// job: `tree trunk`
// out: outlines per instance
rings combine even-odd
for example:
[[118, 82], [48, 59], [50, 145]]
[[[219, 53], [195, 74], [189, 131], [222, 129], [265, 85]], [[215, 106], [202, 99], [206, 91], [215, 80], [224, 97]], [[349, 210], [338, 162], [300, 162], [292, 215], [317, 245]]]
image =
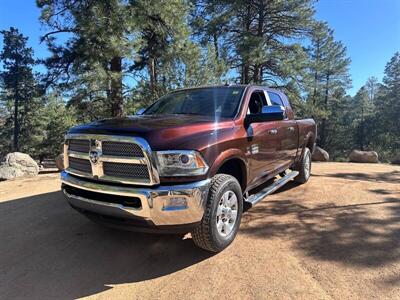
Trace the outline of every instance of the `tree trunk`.
[[361, 130], [360, 139], [360, 150], [363, 151], [364, 151], [364, 101], [362, 98], [361, 109], [361, 125], [360, 132]]
[[325, 132], [326, 124], [326, 120], [325, 118], [323, 119], [322, 120], [319, 132], [320, 132], [320, 144], [321, 148], [325, 148]]
[[15, 93], [14, 112], [14, 131], [13, 148], [14, 152], [18, 152], [19, 150], [19, 124], [18, 115], [19, 97], [18, 92]]
[[118, 117], [123, 115], [123, 109], [122, 86], [122, 57], [113, 57], [110, 62], [111, 80], [111, 89], [110, 93], [111, 107], [111, 113], [112, 117]]
[[[247, 57], [245, 60], [242, 56], [242, 70], [241, 83], [244, 84], [248, 84], [249, 82], [249, 76], [250, 64]], [[250, 31], [251, 19], [251, 7], [250, 2], [247, 6], [246, 11], [246, 16], [244, 20], [243, 21], [244, 33], [248, 33]]]
[[313, 97], [312, 104], [313, 102], [313, 107], [315, 107], [316, 103], [317, 87], [317, 81], [318, 75], [317, 71], [315, 71], [314, 76], [314, 86]]
[[249, 82], [249, 67], [247, 63], [245, 61], [244, 64], [242, 67], [242, 78], [241, 83], [244, 84], [248, 84]]
[[[263, 37], [264, 16], [264, 1], [262, 1], [259, 3], [258, 12], [258, 21], [257, 36], [262, 39]], [[262, 64], [258, 63], [254, 65], [254, 69], [253, 78], [254, 83], [260, 84], [262, 80], [261, 75]]]
[[219, 62], [219, 52], [218, 37], [216, 32], [214, 32], [213, 35], [214, 50], [215, 54], [215, 58], [216, 62], [220, 63]]
[[[326, 147], [326, 120], [325, 116], [322, 120], [320, 134], [320, 144], [322, 148], [325, 147]], [[324, 105], [324, 108], [326, 111], [328, 108], [329, 88], [329, 83], [330, 77], [328, 73], [326, 76], [325, 99], [324, 100], [325, 107]]]
[[157, 73], [155, 65], [156, 63], [156, 59], [154, 58], [149, 58], [148, 65], [148, 70], [150, 77], [150, 90], [154, 98], [158, 98], [158, 94], [157, 77]]
[[253, 82], [257, 84], [261, 83], [259, 81], [259, 77], [260, 65], [256, 64], [254, 65], [253, 78]]
[[319, 40], [318, 40], [316, 52], [316, 60], [314, 76], [314, 85], [313, 98], [312, 103], [313, 101], [313, 107], [315, 107], [316, 103], [317, 88], [318, 78], [318, 73], [317, 66], [318, 66], [320, 62], [319, 63], [320, 58], [319, 60], [320, 45]]

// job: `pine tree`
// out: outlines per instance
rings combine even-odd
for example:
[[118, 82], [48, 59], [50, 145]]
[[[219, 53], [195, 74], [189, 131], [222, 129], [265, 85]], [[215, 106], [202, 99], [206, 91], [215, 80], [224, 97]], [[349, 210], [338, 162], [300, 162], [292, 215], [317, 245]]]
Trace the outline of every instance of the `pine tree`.
[[168, 84], [168, 74], [169, 70], [173, 70], [186, 50], [190, 51], [193, 47], [192, 43], [188, 40], [189, 33], [189, 29], [186, 22], [188, 8], [185, 2], [178, 0], [172, 0], [165, 2], [152, 2], [149, 6], [149, 1], [145, 0], [131, 1], [132, 19], [134, 30], [138, 38], [137, 45], [137, 52], [130, 71], [144, 75], [148, 83], [149, 93], [153, 100], [159, 97], [163, 92], [163, 85]]
[[41, 113], [44, 117], [44, 121], [41, 125], [41, 129], [43, 134], [41, 141], [38, 143], [40, 147], [40, 155], [44, 157], [50, 157], [52, 158], [59, 154], [62, 150], [61, 146], [64, 139], [64, 136], [68, 129], [75, 125], [77, 121], [75, 117], [76, 113], [73, 108], [67, 108], [63, 100], [60, 96], [53, 92], [46, 96], [47, 100], [46, 106], [42, 109]]
[[[332, 112], [334, 112], [333, 106], [343, 106], [337, 103], [343, 101], [344, 92], [351, 84], [348, 67], [349, 69], [350, 60], [347, 56], [346, 51], [346, 47], [340, 42], [334, 40], [333, 31], [324, 23], [318, 23], [314, 25], [311, 37], [311, 44], [308, 48], [309, 60], [307, 92], [307, 109], [317, 121], [319, 137], [318, 142], [321, 147], [326, 147], [331, 143], [328, 139], [328, 131], [332, 131], [336, 121], [333, 117]], [[335, 138], [330, 133], [330, 140]]]
[[370, 134], [367, 130], [366, 126], [371, 122], [372, 118], [371, 118], [374, 111], [374, 105], [373, 103], [374, 93], [371, 89], [372, 80], [369, 80], [357, 93], [353, 99], [353, 103], [352, 112], [354, 117], [353, 122], [355, 130], [355, 142], [359, 149], [363, 152], [369, 146], [370, 142], [369, 140]]
[[[131, 38], [125, 33], [130, 31], [129, 17], [130, 13], [129, 7], [125, 1], [113, 0], [90, 1], [80, 0], [37, 0], [37, 6], [42, 9], [41, 20], [50, 30], [42, 38], [47, 44], [52, 55], [44, 61], [49, 71], [47, 78], [49, 84], [57, 84], [69, 91], [68, 96], [73, 97], [75, 102], [100, 102], [105, 106], [100, 116], [104, 115], [119, 116], [123, 114], [123, 93], [124, 59], [131, 56], [133, 48]], [[62, 42], [58, 44], [57, 35]]]
[[328, 26], [325, 22], [316, 22], [313, 28], [311, 36], [311, 45], [307, 49], [309, 57], [309, 62], [308, 66], [310, 77], [310, 83], [308, 87], [309, 91], [309, 99], [312, 103], [313, 108], [317, 106], [317, 102], [322, 98], [323, 88], [322, 84], [323, 78], [323, 71], [326, 66], [328, 53], [330, 49], [329, 48], [333, 41], [333, 32]]
[[379, 88], [379, 92], [375, 99], [376, 115], [375, 114], [374, 126], [376, 130], [374, 137], [374, 144], [376, 148], [380, 150], [381, 158], [385, 161], [400, 161], [400, 136], [399, 132], [400, 124], [400, 52], [396, 52], [387, 64], [385, 68], [385, 75], [383, 81], [383, 86]]
[[[161, 2], [145, 0], [130, 1], [114, 0], [108, 1], [38, 0], [38, 6], [42, 9], [41, 21], [51, 30], [43, 36], [52, 54], [45, 62], [49, 70], [48, 77], [48, 84], [55, 84], [64, 89], [65, 95], [69, 100], [69, 106], [74, 106], [82, 115], [82, 121], [109, 116], [119, 116], [123, 114], [124, 97], [131, 100], [137, 99], [149, 103], [169, 90], [188, 84], [194, 84], [193, 76], [208, 73], [195, 71], [199, 65], [203, 71], [206, 68], [201, 65], [207, 52], [190, 39], [190, 29], [188, 25], [188, 2], [179, 0], [170, 0]], [[199, 81], [204, 82], [204, 76], [199, 76]], [[67, 40], [60, 44], [63, 39]]]
[[379, 88], [381, 87], [381, 84], [378, 83], [378, 79], [375, 77], [369, 77], [367, 81], [364, 87], [365, 87], [366, 90], [368, 94], [369, 101], [373, 103], [376, 97], [379, 92]]
[[[276, 86], [286, 86], [291, 80], [297, 83], [299, 71], [303, 68], [302, 61], [298, 59], [302, 51], [302, 47], [296, 42], [296, 38], [304, 37], [308, 33], [314, 11], [312, 6], [313, 2], [306, 0], [282, 1], [277, 0], [267, 1], [248, 1], [238, 0], [232, 1], [220, 0], [218, 1], [195, 1], [197, 25], [204, 29], [202, 39], [211, 40], [220, 48], [229, 49], [228, 60], [231, 67], [238, 70], [240, 83], [266, 83]], [[202, 31], [198, 28], [197, 32]]]
[[[4, 30], [0, 32], [3, 36], [3, 49], [0, 54], [0, 59], [2, 63], [2, 69], [0, 72], [0, 76], [2, 84], [2, 92], [1, 96], [4, 126], [0, 134], [0, 139], [2, 140], [1, 151], [4, 154], [12, 149], [14, 151], [20, 151], [22, 147], [26, 149], [28, 140], [32, 137], [32, 126], [35, 122], [38, 109], [41, 105], [40, 93], [40, 89], [37, 83], [32, 69], [35, 63], [33, 56], [33, 50], [27, 46], [27, 42], [28, 38], [23, 36], [16, 28], [11, 27], [9, 30]], [[9, 141], [11, 140], [11, 130], [12, 132], [12, 148]]]

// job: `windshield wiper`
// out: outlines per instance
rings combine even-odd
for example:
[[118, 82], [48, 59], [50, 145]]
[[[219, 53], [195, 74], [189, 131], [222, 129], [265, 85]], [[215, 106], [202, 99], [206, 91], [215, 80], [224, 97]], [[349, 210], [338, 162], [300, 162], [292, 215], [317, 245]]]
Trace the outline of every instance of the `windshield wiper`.
[[173, 114], [184, 115], [201, 115], [203, 114], [188, 112], [177, 112], [179, 113], [175, 113]]

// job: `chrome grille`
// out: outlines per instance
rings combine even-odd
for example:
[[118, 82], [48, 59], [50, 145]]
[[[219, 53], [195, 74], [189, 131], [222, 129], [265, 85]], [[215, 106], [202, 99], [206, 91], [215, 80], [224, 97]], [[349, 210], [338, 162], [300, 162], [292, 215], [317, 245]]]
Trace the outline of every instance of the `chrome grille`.
[[64, 147], [65, 157], [64, 161], [66, 168], [66, 172], [79, 176], [86, 177], [95, 180], [101, 180], [120, 183], [131, 184], [153, 185], [159, 183], [158, 171], [153, 167], [151, 150], [148, 144], [144, 139], [137, 137], [116, 136], [83, 134], [67, 134]]
[[78, 171], [90, 174], [92, 173], [91, 165], [90, 161], [86, 159], [82, 159], [73, 157], [69, 157], [69, 167]]
[[108, 176], [118, 177], [135, 178], [145, 179], [149, 179], [149, 173], [146, 165], [135, 164], [119, 163], [108, 162], [104, 162], [103, 165], [104, 174]]
[[90, 149], [90, 141], [88, 140], [84, 140], [74, 139], [69, 141], [69, 150], [73, 151], [80, 152], [88, 153]]
[[103, 155], [123, 156], [123, 157], [127, 156], [128, 157], [144, 157], [143, 151], [141, 149], [139, 145], [131, 143], [121, 142], [107, 141], [103, 141], [102, 144], [102, 151]]

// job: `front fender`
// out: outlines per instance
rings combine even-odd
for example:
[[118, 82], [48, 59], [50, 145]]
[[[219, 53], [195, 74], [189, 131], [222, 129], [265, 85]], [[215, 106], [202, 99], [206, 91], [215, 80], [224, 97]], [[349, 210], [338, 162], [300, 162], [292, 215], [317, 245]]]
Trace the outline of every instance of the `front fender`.
[[239, 149], [229, 149], [225, 151], [224, 151], [219, 154], [210, 168], [209, 175], [211, 177], [215, 176], [224, 163], [228, 161], [233, 159], [237, 159], [241, 161], [242, 166], [241, 167], [246, 179], [245, 182], [247, 182], [248, 174], [248, 160], [243, 151]]

